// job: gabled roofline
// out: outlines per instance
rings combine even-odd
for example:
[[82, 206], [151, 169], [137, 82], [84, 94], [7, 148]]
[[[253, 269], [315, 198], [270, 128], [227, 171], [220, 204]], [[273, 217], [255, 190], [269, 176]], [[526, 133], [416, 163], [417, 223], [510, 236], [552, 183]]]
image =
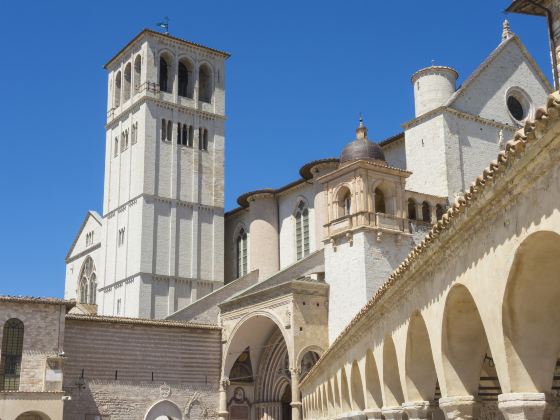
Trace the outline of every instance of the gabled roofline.
[[97, 212], [93, 210], [89, 210], [86, 215], [80, 227], [78, 232], [73, 241], [65, 258], [65, 261], [68, 262], [74, 249], [77, 242], [90, 216], [91, 217], [101, 226], [102, 226], [102, 218]]
[[548, 90], [548, 93], [551, 93], [553, 89], [550, 83], [532, 57], [517, 35], [513, 34], [511, 37], [501, 42], [469, 76], [443, 106], [451, 107], [458, 99], [470, 86], [498, 56], [509, 44], [513, 42], [517, 44], [525, 58], [536, 72], [538, 77], [539, 77]]
[[528, 3], [526, 0], [514, 0], [510, 6], [504, 12], [513, 13], [517, 13], [530, 15], [537, 16], [542, 16], [546, 17], [545, 11], [540, 8]]
[[231, 56], [229, 53], [208, 47], [204, 46], [204, 45], [185, 40], [184, 39], [165, 34], [149, 29], [145, 28], [130, 41], [120, 50], [104, 65], [104, 69], [106, 69], [122, 54], [139, 39], [144, 36], [150, 35], [179, 42], [194, 48], [200, 49], [214, 53], [223, 57], [226, 59]]

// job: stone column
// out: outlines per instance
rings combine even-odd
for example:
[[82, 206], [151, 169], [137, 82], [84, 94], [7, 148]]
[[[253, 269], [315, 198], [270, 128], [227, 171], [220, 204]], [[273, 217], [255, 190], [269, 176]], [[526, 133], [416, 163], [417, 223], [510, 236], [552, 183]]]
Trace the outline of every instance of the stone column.
[[439, 405], [448, 420], [475, 420], [479, 418], [480, 404], [471, 394], [466, 396], [442, 397], [439, 401]]
[[381, 411], [382, 415], [384, 416], [386, 420], [402, 420], [402, 415], [404, 411], [402, 407], [400, 406], [395, 406], [393, 407], [383, 407]]
[[228, 420], [227, 401], [227, 388], [230, 383], [229, 379], [227, 377], [222, 379], [220, 382], [219, 389], [219, 406], [218, 417], [222, 420]]
[[547, 396], [543, 393], [507, 393], [498, 395], [498, 407], [503, 414], [506, 420], [540, 420], [549, 418], [552, 410], [552, 404], [549, 403]]
[[422, 207], [422, 203], [417, 203], [416, 206], [416, 220], [422, 221], [423, 220]]
[[401, 405], [404, 411], [408, 416], [409, 420], [422, 420], [427, 419], [430, 406], [429, 401], [417, 401], [413, 402], [406, 402]]
[[300, 420], [304, 417], [301, 414], [302, 408], [302, 404], [300, 400], [299, 381], [299, 376], [302, 371], [298, 368], [290, 368], [291, 378], [291, 384], [292, 400], [290, 404], [292, 408], [292, 420]]

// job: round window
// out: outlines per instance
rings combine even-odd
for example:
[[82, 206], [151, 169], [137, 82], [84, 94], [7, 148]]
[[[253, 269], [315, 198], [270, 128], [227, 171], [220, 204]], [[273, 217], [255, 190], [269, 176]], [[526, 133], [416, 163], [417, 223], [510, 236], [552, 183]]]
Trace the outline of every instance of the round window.
[[522, 122], [529, 117], [532, 107], [530, 99], [528, 95], [524, 91], [516, 87], [509, 90], [506, 95], [506, 105], [509, 113], [512, 118], [518, 123]]

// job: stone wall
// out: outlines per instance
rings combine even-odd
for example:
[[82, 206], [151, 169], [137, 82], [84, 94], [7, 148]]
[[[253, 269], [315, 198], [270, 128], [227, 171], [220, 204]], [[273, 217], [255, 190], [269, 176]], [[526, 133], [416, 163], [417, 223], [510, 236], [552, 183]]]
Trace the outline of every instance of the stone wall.
[[65, 349], [67, 356], [64, 379], [64, 390], [73, 397], [65, 406], [65, 418], [82, 418], [87, 414], [106, 414], [118, 419], [142, 419], [151, 406], [164, 399], [172, 401], [186, 414], [193, 404], [206, 410], [210, 418], [215, 417], [221, 358], [221, 329], [211, 326], [203, 327], [190, 326], [185, 323], [163, 322], [114, 318], [95, 318], [75, 316], [68, 316], [66, 320], [66, 338]]

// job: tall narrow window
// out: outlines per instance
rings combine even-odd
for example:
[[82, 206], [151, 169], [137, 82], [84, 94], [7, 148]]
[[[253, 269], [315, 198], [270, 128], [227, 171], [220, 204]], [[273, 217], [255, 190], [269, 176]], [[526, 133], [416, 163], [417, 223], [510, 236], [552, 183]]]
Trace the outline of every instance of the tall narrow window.
[[191, 124], [191, 126], [189, 126], [188, 137], [188, 147], [193, 147], [194, 141], [194, 128]]
[[118, 152], [119, 142], [118, 137], [115, 137], [114, 142], [114, 157], [116, 157], [118, 156]]
[[125, 68], [124, 72], [124, 76], [123, 97], [123, 101], [126, 101], [130, 99], [131, 87], [132, 76], [131, 65], [132, 64], [128, 63]]
[[386, 211], [385, 200], [384, 193], [378, 188], [376, 188], [374, 193], [375, 195], [375, 212], [378, 213], [385, 213]]
[[247, 235], [244, 229], [241, 229], [237, 237], [236, 242], [236, 255], [237, 277], [241, 277], [247, 274]]
[[295, 215], [296, 231], [296, 256], [298, 261], [305, 257], [309, 254], [310, 250], [309, 227], [309, 211], [306, 205], [303, 201], [300, 201], [297, 207]]
[[203, 130], [204, 129], [200, 128], [198, 130], [198, 144], [199, 150], [202, 150], [203, 148], [203, 137], [202, 139], [203, 134]]
[[131, 145], [133, 145], [137, 143], [138, 129], [138, 124], [136, 121], [133, 125], [132, 123], [131, 132]]
[[3, 329], [0, 368], [0, 390], [5, 391], [18, 391], [19, 387], [22, 356], [24, 332], [24, 325], [22, 321], [16, 318], [12, 318], [5, 322]]
[[120, 106], [121, 88], [121, 72], [119, 71], [116, 76], [115, 80], [114, 97], [114, 107], [116, 108]]
[[164, 57], [162, 57], [164, 56], [160, 57], [160, 68], [159, 79], [160, 91], [165, 92], [170, 92], [170, 87], [168, 82], [169, 74], [169, 67], [168, 63]]
[[343, 203], [344, 215], [346, 216], [351, 214], [351, 204], [352, 200], [351, 199], [351, 194], [349, 190], [345, 195], [343, 199]]
[[211, 79], [212, 77], [212, 73], [210, 67], [206, 64], [202, 64], [199, 69], [199, 101], [210, 103], [212, 98], [212, 83]]
[[142, 68], [141, 60], [141, 56], [137, 55], [134, 62], [134, 93], [138, 93], [140, 89], [141, 73], [141, 66]]
[[78, 292], [79, 303], [90, 304], [94, 304], [96, 299], [97, 286], [96, 281], [95, 266], [92, 258], [89, 255], [85, 260], [80, 271], [79, 277]]
[[204, 150], [208, 150], [208, 131], [207, 129], [203, 129], [202, 134], [203, 135], [202, 140], [202, 149]]
[[117, 300], [116, 311], [116, 315], [119, 316], [121, 315], [121, 302], [122, 302], [120, 298], [118, 299]]
[[182, 125], [181, 140], [181, 144], [184, 146], [188, 146], [188, 132], [187, 125], [185, 124]]
[[424, 222], [430, 222], [431, 220], [431, 207], [429, 203], [425, 201], [424, 201], [422, 205], [422, 218]]
[[161, 139], [162, 141], [166, 141], [167, 137], [167, 121], [164, 119], [162, 119], [161, 128]]
[[167, 141], [171, 142], [172, 140], [172, 130], [173, 132], [172, 125], [172, 121], [168, 121], [167, 124]]
[[181, 123], [177, 123], [177, 145], [183, 144], [182, 143], [182, 132], [181, 128], [182, 124]]
[[189, 72], [186, 65], [182, 62], [180, 62], [178, 68], [178, 95], [184, 97], [188, 97], [189, 77]]
[[416, 220], [417, 217], [416, 212], [416, 203], [413, 198], [409, 198], [408, 201], [408, 218], [411, 220]]

